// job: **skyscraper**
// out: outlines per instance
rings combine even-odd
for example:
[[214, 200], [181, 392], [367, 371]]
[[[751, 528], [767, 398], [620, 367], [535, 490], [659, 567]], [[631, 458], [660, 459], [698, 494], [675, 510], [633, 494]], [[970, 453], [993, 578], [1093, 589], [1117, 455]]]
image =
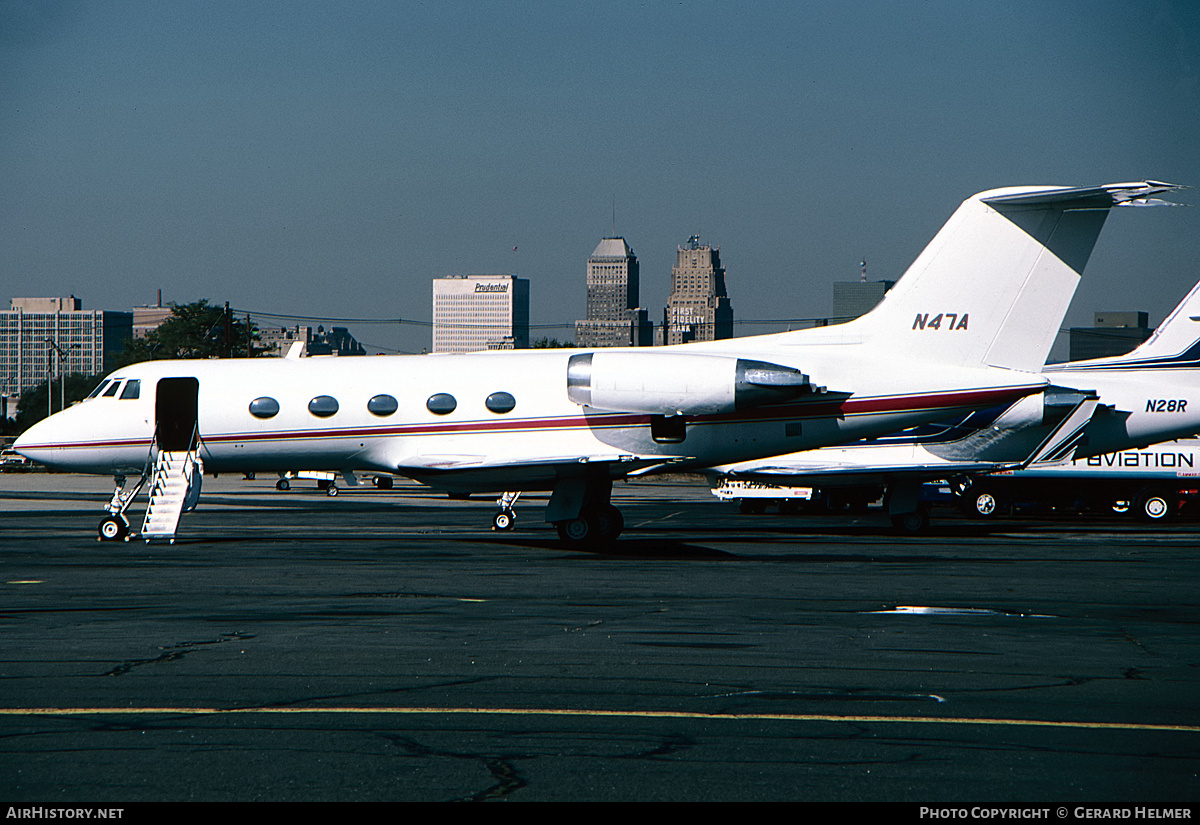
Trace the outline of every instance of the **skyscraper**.
[[651, 344], [652, 333], [647, 311], [639, 308], [639, 263], [633, 251], [622, 237], [609, 237], [601, 240], [587, 261], [587, 318], [576, 322], [576, 347], [642, 346]]
[[508, 275], [455, 275], [433, 280], [433, 352], [462, 353], [483, 350], [524, 349], [529, 347], [529, 280]]
[[732, 338], [733, 333], [733, 314], [731, 304], [726, 292], [725, 270], [721, 264], [719, 249], [699, 242], [699, 237], [693, 234], [684, 247], [677, 247], [677, 262], [672, 271], [672, 286], [669, 300], [664, 312], [664, 343], [671, 344]]

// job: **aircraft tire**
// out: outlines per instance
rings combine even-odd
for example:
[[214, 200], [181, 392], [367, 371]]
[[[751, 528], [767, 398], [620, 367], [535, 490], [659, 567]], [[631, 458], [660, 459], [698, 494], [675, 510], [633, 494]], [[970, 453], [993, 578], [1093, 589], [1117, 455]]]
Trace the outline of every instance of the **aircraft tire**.
[[610, 504], [605, 504], [586, 508], [577, 518], [556, 522], [556, 526], [560, 539], [570, 545], [580, 547], [592, 547], [601, 546], [615, 541], [622, 531], [624, 526], [623, 516], [618, 508]]
[[336, 497], [339, 493], [339, 489], [335, 483], [329, 483], [325, 490], [327, 496], [332, 497]]
[[277, 490], [287, 492], [290, 488], [290, 482], [286, 479], [280, 479], [275, 485]]
[[930, 523], [928, 512], [923, 508], [913, 512], [896, 514], [891, 517], [892, 524], [899, 531], [907, 535], [918, 535], [927, 531]]
[[513, 529], [515, 520], [515, 514], [510, 510], [501, 510], [493, 516], [492, 523], [493, 529], [499, 531], [505, 531]]
[[615, 505], [607, 504], [597, 509], [595, 516], [601, 539], [606, 540], [615, 540], [624, 529], [624, 520], [621, 511]]
[[101, 520], [98, 527], [99, 539], [102, 541], [118, 541], [122, 540], [128, 536], [129, 529], [129, 525], [123, 518], [116, 516], [108, 516]]
[[561, 521], [555, 523], [559, 538], [570, 545], [579, 546], [587, 544], [592, 538], [595, 532], [594, 527], [587, 518], [582, 515], [575, 518]]

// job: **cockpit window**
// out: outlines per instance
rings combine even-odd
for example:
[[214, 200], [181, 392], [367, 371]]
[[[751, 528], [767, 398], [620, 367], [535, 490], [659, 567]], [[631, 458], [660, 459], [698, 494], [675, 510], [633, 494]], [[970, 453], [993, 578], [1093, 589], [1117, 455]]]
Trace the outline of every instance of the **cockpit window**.
[[99, 395], [110, 382], [111, 379], [105, 378], [100, 383], [87, 397], [87, 399], [94, 398]]
[[125, 387], [120, 396], [121, 400], [138, 399], [140, 396], [140, 379], [131, 379], [126, 382]]
[[123, 379], [115, 379], [110, 387], [103, 393], [103, 397], [115, 397]]

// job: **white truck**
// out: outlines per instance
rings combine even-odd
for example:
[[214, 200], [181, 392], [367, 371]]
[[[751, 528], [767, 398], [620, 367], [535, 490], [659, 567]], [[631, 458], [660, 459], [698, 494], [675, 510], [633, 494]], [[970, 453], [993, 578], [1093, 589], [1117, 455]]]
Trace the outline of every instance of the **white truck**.
[[1166, 442], [1143, 448], [1127, 450], [1054, 464], [1035, 464], [1026, 469], [1000, 472], [974, 478], [960, 496], [962, 508], [969, 516], [988, 518], [1021, 505], [1130, 512], [1137, 518], [1151, 522], [1169, 518], [1200, 495], [1200, 439], [1191, 438]]
[[753, 514], [765, 512], [769, 506], [778, 506], [781, 512], [790, 512], [796, 510], [801, 502], [811, 501], [814, 489], [807, 487], [796, 487], [778, 486], [752, 481], [740, 480], [721, 477], [719, 484], [709, 490], [712, 494], [723, 501], [738, 501], [742, 513]]

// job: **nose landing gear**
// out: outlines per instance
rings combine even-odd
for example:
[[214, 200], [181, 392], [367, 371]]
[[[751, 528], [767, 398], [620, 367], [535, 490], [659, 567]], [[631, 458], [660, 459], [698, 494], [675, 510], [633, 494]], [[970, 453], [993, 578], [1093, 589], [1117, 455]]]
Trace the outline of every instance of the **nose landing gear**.
[[508, 531], [514, 527], [516, 516], [513, 507], [521, 493], [517, 492], [505, 492], [497, 502], [498, 511], [494, 515], [492, 519], [492, 529], [499, 531]]
[[130, 524], [124, 514], [127, 509], [147, 480], [147, 474], [143, 473], [138, 482], [129, 490], [125, 490], [126, 478], [123, 474], [114, 477], [115, 489], [112, 498], [106, 507], [108, 514], [100, 522], [98, 526], [98, 540], [103, 541], [120, 541], [129, 539]]

